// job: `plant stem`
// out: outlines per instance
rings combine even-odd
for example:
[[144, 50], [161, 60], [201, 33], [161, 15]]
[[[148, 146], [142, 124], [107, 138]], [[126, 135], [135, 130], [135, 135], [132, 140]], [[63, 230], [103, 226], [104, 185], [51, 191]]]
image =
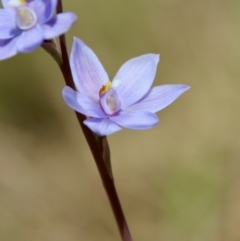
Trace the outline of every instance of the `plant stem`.
[[[104, 159], [104, 155], [99, 144], [96, 139], [94, 134], [88, 127], [83, 124], [83, 122], [86, 118], [85, 116], [77, 112], [75, 112], [79, 123], [89, 146], [95, 161], [98, 170], [104, 187], [113, 211], [118, 228], [123, 241], [132, 241], [132, 239], [128, 227], [121, 205], [119, 200], [113, 179], [109, 172]], [[76, 89], [73, 80], [70, 67], [67, 49], [65, 35], [59, 37], [62, 56], [62, 63], [60, 67], [62, 73], [67, 86], [72, 87], [70, 88]], [[63, 9], [61, 0], [58, 0], [57, 13], [62, 13]], [[105, 136], [104, 141], [106, 142], [104, 146], [108, 146], [107, 140]]]

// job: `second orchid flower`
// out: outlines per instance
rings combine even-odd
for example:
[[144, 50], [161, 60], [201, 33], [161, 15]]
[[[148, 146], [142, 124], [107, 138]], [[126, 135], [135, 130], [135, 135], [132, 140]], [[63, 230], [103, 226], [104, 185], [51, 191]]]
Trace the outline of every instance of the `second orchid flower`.
[[57, 4], [57, 0], [2, 0], [2, 4], [5, 9], [0, 9], [0, 60], [4, 60], [13, 56], [20, 52], [25, 53], [31, 52], [40, 46], [44, 40], [47, 40], [55, 38], [69, 30], [69, 29], [77, 19], [77, 17], [74, 13], [68, 12], [54, 15]]

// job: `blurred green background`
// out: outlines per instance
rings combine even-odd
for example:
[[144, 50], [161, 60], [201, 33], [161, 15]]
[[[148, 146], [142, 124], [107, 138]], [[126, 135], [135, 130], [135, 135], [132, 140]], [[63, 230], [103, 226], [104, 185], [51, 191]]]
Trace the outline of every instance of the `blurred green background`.
[[[179, 98], [175, 103], [158, 114], [161, 120], [159, 126], [147, 131], [138, 131], [124, 130], [109, 137], [116, 184], [134, 241], [240, 241], [239, 225], [240, 221], [240, 128], [239, 124], [240, 94], [240, 1], [206, 0], [199, 1], [185, 0], [132, 0], [128, 1], [108, 0], [92, 0], [70, 1], [64, 0], [65, 11], [73, 11], [78, 14], [79, 20], [67, 35], [70, 51], [73, 35], [81, 38], [95, 51], [111, 78], [125, 61], [136, 56], [151, 52], [161, 54], [161, 60], [154, 85], [180, 83], [191, 85], [192, 89]], [[66, 106], [60, 93], [65, 83], [57, 66], [47, 53], [40, 49], [28, 55], [19, 54], [15, 57], [0, 63], [0, 237], [0, 241], [111, 241], [120, 239], [111, 210], [93, 160], [72, 110]]]

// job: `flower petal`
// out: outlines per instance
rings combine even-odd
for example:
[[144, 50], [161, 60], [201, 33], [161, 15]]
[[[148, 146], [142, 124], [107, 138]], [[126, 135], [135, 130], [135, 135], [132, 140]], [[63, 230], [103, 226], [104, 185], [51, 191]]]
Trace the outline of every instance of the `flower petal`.
[[151, 128], [155, 126], [158, 122], [159, 121], [157, 116], [155, 114], [148, 111], [141, 111], [128, 113], [121, 111], [118, 115], [114, 116], [110, 116], [109, 118], [119, 125], [126, 128], [138, 130], [142, 130]]
[[27, 53], [32, 51], [39, 47], [42, 44], [43, 40], [43, 34], [42, 29], [38, 26], [37, 26], [33, 28], [32, 29], [23, 31], [21, 35], [20, 34], [19, 39], [17, 43], [17, 47], [19, 52]]
[[118, 95], [121, 101], [123, 109], [129, 106], [137, 101], [145, 95], [149, 90], [153, 82], [156, 73], [157, 67], [159, 60], [159, 55], [155, 54], [147, 54], [132, 59], [128, 61], [120, 68], [113, 81], [113, 86], [115, 81], [119, 82], [120, 81], [121, 83], [116, 89]]
[[67, 86], [62, 90], [63, 97], [68, 106], [75, 110], [76, 111], [81, 113], [87, 116], [102, 118], [106, 117], [105, 113], [102, 110], [99, 104], [93, 101], [83, 94], [79, 93]]
[[94, 118], [90, 118], [86, 120], [85, 119], [84, 124], [89, 128], [95, 133], [101, 136], [104, 136], [109, 135], [121, 130], [122, 128], [109, 119], [108, 118], [102, 119]]
[[2, 4], [5, 9], [9, 8], [8, 2], [10, 1], [8, 0], [1, 0]]
[[126, 112], [129, 112], [143, 110], [147, 110], [154, 113], [161, 110], [169, 105], [175, 100], [182, 94], [190, 88], [189, 86], [180, 84], [171, 84], [173, 85], [168, 85], [158, 86], [151, 89], [150, 90], [141, 100], [125, 109]]
[[70, 12], [66, 13], [62, 13], [55, 16], [49, 21], [41, 26], [43, 30], [44, 38], [45, 39], [51, 39], [59, 36], [64, 33], [68, 31], [73, 24], [77, 19], [77, 16], [73, 13]]
[[9, 9], [0, 9], [0, 39], [7, 39], [11, 38], [15, 36], [21, 32], [21, 30], [16, 27], [16, 16], [14, 12]]
[[17, 54], [17, 50], [16, 45], [17, 45], [16, 43], [18, 39], [17, 40], [17, 36], [16, 38], [5, 40], [0, 40], [0, 60], [3, 60], [11, 57]]
[[70, 63], [75, 85], [79, 92], [83, 93], [87, 95], [94, 100], [97, 101], [99, 100], [99, 92], [102, 86], [109, 80], [107, 74], [104, 69], [102, 65], [93, 51], [81, 40], [75, 37], [74, 40], [70, 57]]
[[33, 0], [35, 1], [30, 1], [28, 4], [28, 6], [32, 8], [36, 14], [38, 18], [38, 24], [42, 24], [48, 22], [46, 21], [50, 20], [54, 13], [56, 9], [57, 4], [57, 0]]

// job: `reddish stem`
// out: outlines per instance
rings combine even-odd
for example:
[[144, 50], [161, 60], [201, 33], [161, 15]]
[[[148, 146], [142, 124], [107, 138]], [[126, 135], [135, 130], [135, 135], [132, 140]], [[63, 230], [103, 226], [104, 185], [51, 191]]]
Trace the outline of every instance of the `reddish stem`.
[[[118, 197], [113, 178], [111, 176], [105, 164], [102, 149], [101, 151], [100, 146], [96, 140], [95, 136], [91, 130], [82, 123], [86, 118], [85, 116], [77, 112], [75, 112], [79, 123], [89, 146], [95, 161], [98, 170], [104, 187], [113, 211], [118, 228], [123, 241], [132, 241], [132, 239], [128, 227], [121, 205]], [[66, 43], [65, 34], [59, 37], [62, 56], [62, 64], [60, 68], [64, 78], [66, 85], [74, 89], [76, 89], [74, 84], [70, 67]], [[57, 13], [62, 13], [63, 9], [61, 0], [58, 0]], [[105, 139], [107, 147], [108, 146], [106, 137]]]

